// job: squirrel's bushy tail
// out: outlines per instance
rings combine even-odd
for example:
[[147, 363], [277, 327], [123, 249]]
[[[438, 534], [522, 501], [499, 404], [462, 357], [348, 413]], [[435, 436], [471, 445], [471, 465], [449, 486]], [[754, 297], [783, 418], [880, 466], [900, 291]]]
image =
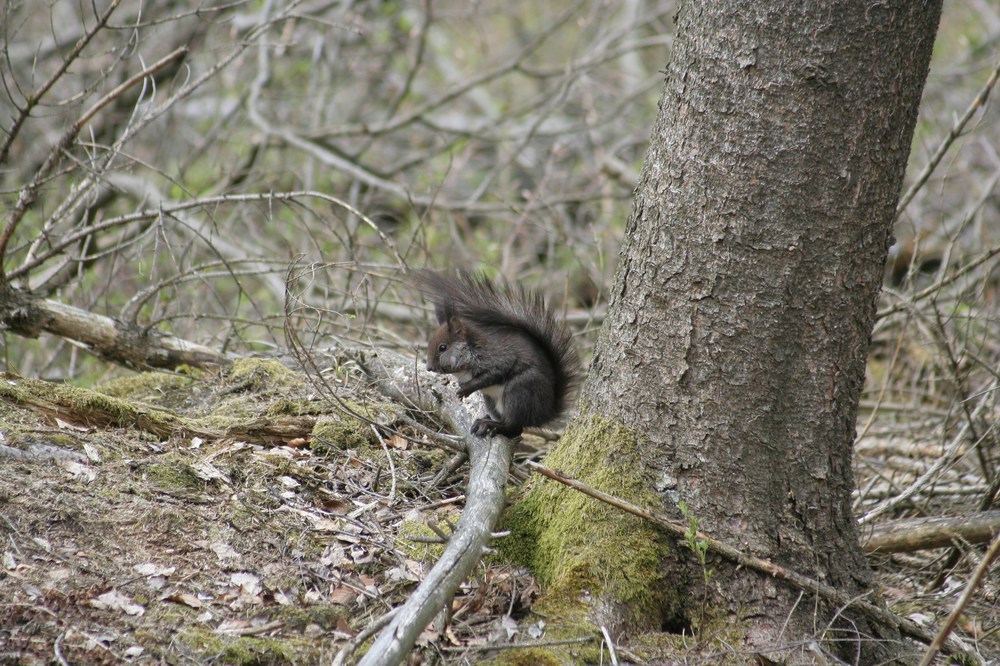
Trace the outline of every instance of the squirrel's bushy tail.
[[561, 414], [571, 403], [580, 380], [580, 360], [568, 328], [554, 316], [538, 293], [504, 281], [492, 282], [483, 275], [460, 270], [453, 275], [427, 269], [413, 271], [418, 286], [436, 306], [439, 320], [455, 316], [486, 329], [514, 329], [523, 331], [532, 337], [550, 360], [555, 373], [555, 383], [557, 414]]

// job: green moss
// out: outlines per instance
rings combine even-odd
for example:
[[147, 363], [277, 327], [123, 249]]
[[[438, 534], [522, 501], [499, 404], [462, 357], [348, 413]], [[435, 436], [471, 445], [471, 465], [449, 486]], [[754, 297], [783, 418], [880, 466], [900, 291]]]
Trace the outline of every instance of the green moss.
[[[742, 642], [747, 626], [733, 619], [726, 608], [701, 607], [701, 598], [691, 598], [698, 586], [672, 584], [664, 578], [664, 561], [670, 553], [670, 541], [653, 525], [542, 477], [534, 477], [527, 485], [522, 499], [508, 510], [503, 526], [512, 533], [498, 543], [501, 555], [532, 568], [546, 592], [531, 609], [547, 621], [546, 637], [555, 639], [594, 635], [594, 642], [558, 647], [545, 651], [566, 663], [587, 663], [600, 661], [600, 637], [593, 625], [593, 607], [615, 608], [634, 636], [651, 636], [636, 647], [651, 658], [671, 662], [693, 649], [707, 654], [725, 654]], [[634, 432], [600, 417], [584, 414], [570, 429], [547, 460], [547, 465], [598, 489], [644, 507], [659, 509], [661, 499], [650, 490], [654, 480], [643, 477], [639, 453], [645, 447]], [[693, 627], [697, 634], [660, 633], [666, 620]], [[718, 658], [711, 663], [731, 663]]]
[[332, 604], [314, 604], [302, 606], [295, 604], [277, 607], [273, 613], [274, 619], [284, 621], [288, 630], [295, 631], [303, 631], [308, 625], [316, 625], [326, 631], [332, 631], [340, 620], [350, 620], [349, 610], [345, 607]]
[[697, 644], [693, 636], [666, 632], [648, 632], [638, 637], [630, 644], [630, 648], [639, 656], [646, 660], [675, 658], [679, 655], [689, 655], [693, 653]]
[[299, 401], [288, 399], [278, 399], [269, 405], [265, 412], [266, 416], [274, 417], [287, 416], [300, 416], [315, 413], [316, 409], [316, 405], [314, 401]]
[[190, 465], [180, 460], [165, 460], [165, 461], [150, 465], [143, 470], [147, 479], [161, 489], [169, 491], [202, 491], [206, 483], [196, 475]]
[[195, 380], [188, 376], [179, 374], [160, 372], [141, 372], [111, 380], [95, 388], [100, 392], [111, 397], [142, 401], [161, 404], [159, 399], [168, 392], [189, 387]]
[[229, 393], [244, 392], [271, 394], [287, 394], [301, 391], [308, 384], [305, 376], [286, 367], [276, 360], [255, 358], [242, 358], [234, 361], [227, 374], [226, 382]]
[[733, 650], [733, 646], [742, 644], [748, 627], [742, 622], [733, 622], [732, 618], [721, 617], [715, 620], [706, 621], [706, 630], [697, 635], [662, 632], [649, 632], [636, 637], [629, 645], [629, 650], [645, 661], [660, 663], [710, 663], [714, 666], [742, 666], [759, 663], [756, 656]]
[[[535, 477], [528, 485], [524, 497], [507, 512], [503, 526], [512, 533], [498, 543], [502, 554], [512, 561], [530, 567], [548, 591], [535, 605], [536, 611], [574, 623], [582, 620], [588, 608], [581, 600], [585, 597], [608, 600], [624, 609], [628, 625], [636, 628], [658, 626], [665, 607], [682, 608], [685, 600], [667, 600], [668, 588], [662, 577], [661, 560], [669, 553], [668, 541], [651, 524], [542, 477]], [[569, 430], [547, 460], [547, 465], [601, 490], [642, 506], [658, 507], [658, 497], [648, 490], [654, 484], [636, 473], [644, 468], [637, 457], [642, 448], [636, 433], [601, 417], [583, 415]]]
[[0, 399], [6, 399], [16, 403], [65, 411], [68, 418], [74, 418], [85, 422], [120, 427], [136, 427], [165, 437], [173, 431], [188, 428], [190, 424], [184, 419], [168, 411], [143, 405], [136, 405], [124, 400], [93, 390], [37, 380], [19, 378], [0, 383]]
[[262, 666], [318, 663], [322, 642], [306, 639], [276, 639], [244, 636], [238, 637], [220, 636], [207, 627], [187, 627], [179, 633], [177, 639], [196, 654], [207, 658], [214, 663], [222, 663], [234, 666]]
[[[267, 416], [272, 417], [290, 413], [302, 414], [310, 411], [305, 405], [307, 396], [312, 392], [305, 375], [291, 370], [272, 359], [244, 358], [235, 360], [223, 379], [223, 389], [215, 396], [216, 402], [204, 420], [212, 428], [223, 431], [244, 426], [250, 421]], [[277, 397], [278, 403], [272, 402]]]
[[495, 658], [482, 662], [483, 666], [562, 666], [565, 662], [555, 656], [552, 650], [537, 648], [518, 649], [506, 650]]
[[313, 440], [310, 448], [319, 455], [339, 455], [346, 450], [353, 449], [362, 452], [373, 446], [373, 434], [369, 425], [358, 419], [343, 416], [339, 414], [321, 416], [317, 419], [312, 431]]
[[[431, 560], [436, 561], [444, 552], [445, 544], [441, 543], [413, 540], [414, 537], [425, 539], [437, 538], [437, 534], [423, 521], [411, 520], [405, 520], [400, 525], [398, 538], [396, 544], [409, 558], [417, 560]], [[448, 526], [442, 525], [438, 527], [448, 534]]]

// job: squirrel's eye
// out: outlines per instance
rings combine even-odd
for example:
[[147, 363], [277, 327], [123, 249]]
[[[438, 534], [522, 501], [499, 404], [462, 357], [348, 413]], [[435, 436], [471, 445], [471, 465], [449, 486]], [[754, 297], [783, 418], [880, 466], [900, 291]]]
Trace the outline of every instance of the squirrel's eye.
[[448, 347], [447, 343], [440, 343], [438, 347], [438, 352], [442, 352], [441, 353], [445, 352], [448, 348]]

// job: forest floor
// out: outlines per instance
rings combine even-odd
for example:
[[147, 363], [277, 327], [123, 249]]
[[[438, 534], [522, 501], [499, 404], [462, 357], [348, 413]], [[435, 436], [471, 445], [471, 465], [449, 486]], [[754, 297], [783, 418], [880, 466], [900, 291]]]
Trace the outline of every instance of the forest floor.
[[[137, 374], [91, 390], [6, 375], [0, 384], [0, 532], [4, 535], [0, 565], [0, 664], [330, 664], [345, 645], [407, 595], [434, 561], [461, 508], [465, 470], [451, 452], [431, 440], [412, 420], [433, 424], [374, 393], [351, 362], [337, 359], [334, 370], [311, 379], [272, 360], [244, 359], [220, 375]], [[480, 663], [506, 646], [545, 642], [544, 623], [528, 613], [539, 588], [526, 571], [486, 560], [454, 599], [450, 624], [428, 628], [419, 644], [425, 662]], [[951, 609], [968, 575], [968, 559], [942, 587], [925, 592], [948, 549], [874, 559], [886, 600], [895, 611], [934, 629]], [[963, 618], [957, 632], [988, 661], [1000, 659], [997, 580], [992, 579]], [[899, 467], [900, 446], [875, 448], [871, 439], [861, 453], [865, 469]]]

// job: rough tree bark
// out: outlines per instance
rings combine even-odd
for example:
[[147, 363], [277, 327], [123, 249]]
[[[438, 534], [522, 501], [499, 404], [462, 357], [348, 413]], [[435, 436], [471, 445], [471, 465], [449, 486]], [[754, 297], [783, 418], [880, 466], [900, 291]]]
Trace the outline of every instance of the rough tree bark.
[[[577, 417], [548, 465], [609, 491], [679, 516], [680, 501], [708, 534], [851, 593], [865, 594], [871, 579], [850, 508], [855, 417], [891, 228], [941, 8], [940, 0], [761, 2], [757, 1], [683, 2], [677, 17], [677, 38], [604, 323]], [[813, 637], [852, 663], [872, 663], [897, 649], [873, 639], [892, 638], [889, 632], [766, 578], [709, 556], [707, 563], [652, 528], [544, 483], [537, 483], [510, 517], [517, 538], [535, 544], [530, 559], [549, 589], [541, 609], [561, 609], [588, 598], [588, 619], [618, 635], [660, 630], [682, 633], [735, 648], [797, 662], [815, 659]]]

